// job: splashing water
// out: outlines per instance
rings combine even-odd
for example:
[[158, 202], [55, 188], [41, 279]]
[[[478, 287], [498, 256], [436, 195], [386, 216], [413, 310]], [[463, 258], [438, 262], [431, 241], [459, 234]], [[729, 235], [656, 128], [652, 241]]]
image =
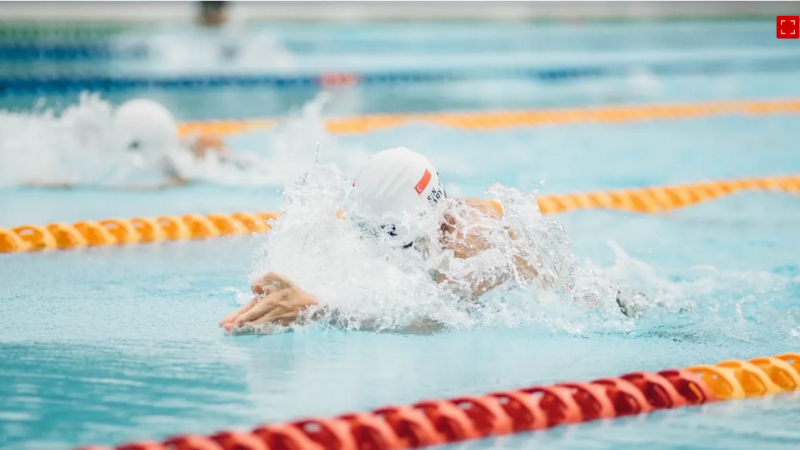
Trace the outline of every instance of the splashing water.
[[210, 151], [202, 158], [195, 158], [184, 143], [180, 148], [169, 149], [157, 165], [143, 164], [137, 154], [126, 150], [126, 145], [114, 128], [114, 107], [96, 94], [82, 94], [78, 103], [69, 107], [59, 115], [50, 110], [35, 110], [30, 113], [12, 113], [0, 111], [0, 186], [72, 186], [157, 187], [171, 184], [175, 175], [188, 181], [230, 186], [283, 186], [294, 180], [319, 158], [319, 147], [326, 158], [334, 158], [346, 167], [351, 167], [367, 157], [366, 150], [355, 148], [341, 149], [325, 130], [321, 112], [332, 96], [324, 90], [303, 107], [300, 115], [283, 121], [272, 138], [270, 154], [268, 158], [234, 149], [232, 156], [221, 156]]
[[38, 185], [113, 184], [119, 167], [132, 164], [125, 154], [107, 151], [115, 146], [113, 133], [109, 132], [112, 126], [112, 106], [95, 95], [82, 94], [78, 104], [68, 108], [59, 116], [51, 110], [39, 111], [35, 110], [29, 114], [16, 114], [0, 111], [0, 186]]
[[[453, 199], [443, 202], [426, 216], [399, 224], [412, 230], [418, 238], [414, 249], [404, 249], [385, 234], [371, 235], [350, 221], [337, 219], [337, 210], [342, 207], [348, 217], [359, 217], [358, 205], [349, 197], [351, 185], [334, 165], [320, 165], [285, 190], [281, 215], [256, 258], [253, 277], [272, 271], [288, 277], [302, 288], [316, 295], [329, 312], [327, 318], [348, 329], [404, 330], [426, 320], [452, 328], [472, 328], [478, 326], [537, 324], [552, 330], [581, 332], [595, 328], [622, 330], [630, 328], [630, 321], [624, 318], [615, 303], [616, 288], [614, 284], [577, 265], [568, 236], [562, 227], [542, 216], [534, 194], [494, 185], [487, 192], [503, 203], [506, 215], [499, 221], [482, 219], [470, 208]], [[480, 230], [491, 249], [467, 259], [456, 258], [453, 251], [439, 245], [441, 222], [444, 212], [469, 225], [463, 229], [468, 233]], [[470, 298], [470, 278], [492, 280], [503, 274], [511, 274], [499, 287], [474, 301]], [[516, 273], [514, 258], [519, 254], [536, 267], [540, 277], [528, 279]], [[438, 284], [433, 280], [432, 273], [442, 274], [453, 282]], [[516, 231], [516, 239], [510, 238], [507, 228]]]
[[[643, 262], [631, 258], [617, 243], [608, 242], [617, 259], [612, 267], [598, 267], [589, 262], [581, 264], [572, 252], [571, 238], [559, 223], [541, 216], [535, 192], [527, 193], [495, 183], [486, 193], [504, 205], [504, 215], [499, 221], [476, 215], [474, 210], [456, 199], [447, 199], [426, 216], [398, 224], [417, 236], [415, 249], [402, 249], [385, 234], [371, 235], [348, 219], [337, 219], [337, 212], [341, 207], [349, 218], [359, 217], [358, 205], [350, 199], [351, 184], [334, 165], [319, 165], [285, 190], [281, 216], [255, 256], [252, 279], [271, 271], [289, 277], [301, 288], [317, 296], [321, 308], [328, 311], [322, 321], [294, 328], [325, 326], [386, 331], [412, 331], [423, 320], [452, 329], [501, 326], [538, 328], [557, 333], [637, 333], [691, 339], [729, 339], [758, 340], [800, 338], [800, 310], [797, 306], [800, 279], [763, 272], [725, 272], [707, 268], [689, 270], [684, 274], [665, 274]], [[489, 249], [471, 258], [458, 258], [441, 244], [440, 226], [445, 212], [455, 217], [465, 233], [480, 232]], [[618, 291], [642, 293], [636, 297], [642, 316], [634, 320], [623, 315], [617, 303]], [[505, 275], [505, 280], [475, 301], [470, 298], [470, 277], [490, 281]], [[519, 272], [514, 258], [521, 257], [536, 268], [539, 276], [531, 278]], [[436, 284], [432, 274], [443, 274], [453, 282]], [[516, 239], [509, 236], [508, 229], [516, 232]]]
[[164, 148], [164, 154], [147, 157], [130, 148], [126, 136], [116, 126], [113, 106], [96, 94], [82, 93], [78, 103], [67, 108], [60, 114], [54, 113], [52, 109], [42, 111], [38, 108], [29, 113], [11, 113], [0, 110], [0, 186], [84, 186], [125, 187], [158, 187], [171, 183], [174, 173], [167, 159], [170, 153], [183, 151], [179, 149]]
[[668, 274], [630, 256], [615, 242], [608, 243], [615, 256], [615, 264], [607, 268], [595, 268], [596, 272], [607, 278], [645, 293], [644, 301], [640, 306], [644, 311], [644, 315], [637, 325], [637, 332], [663, 334], [665, 329], [681, 329], [682, 333], [697, 337], [714, 338], [722, 337], [749, 341], [800, 340], [800, 305], [798, 301], [800, 290], [800, 277], [786, 276], [765, 271], [723, 271], [713, 267], [692, 267]]
[[346, 167], [351, 168], [368, 157], [366, 149], [353, 147], [341, 148], [327, 131], [322, 115], [324, 108], [332, 99], [332, 93], [322, 90], [311, 100], [303, 105], [299, 114], [281, 121], [271, 139], [269, 157], [263, 158], [257, 155], [237, 151], [233, 158], [221, 158], [214, 154], [208, 154], [204, 159], [197, 159], [186, 153], [177, 155], [173, 160], [177, 172], [186, 180], [233, 186], [284, 186], [294, 181], [305, 172], [307, 168], [319, 162], [323, 156], [327, 160], [334, 160]]

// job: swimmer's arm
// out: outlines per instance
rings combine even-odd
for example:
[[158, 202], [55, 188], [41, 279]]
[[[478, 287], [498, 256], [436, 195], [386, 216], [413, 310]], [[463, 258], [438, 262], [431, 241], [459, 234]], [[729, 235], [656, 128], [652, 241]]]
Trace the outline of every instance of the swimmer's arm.
[[212, 134], [202, 134], [190, 137], [184, 140], [184, 145], [190, 149], [195, 158], [203, 158], [210, 153], [215, 153], [221, 157], [229, 157], [231, 153], [224, 141], [220, 136]]
[[[472, 300], [476, 300], [488, 292], [492, 290], [514, 278], [521, 278], [529, 281], [538, 278], [539, 274], [535, 267], [524, 257], [517, 254], [512, 256], [514, 267], [510, 267], [498, 274], [491, 275], [471, 273], [458, 282], [438, 272], [434, 273], [434, 279], [438, 283], [445, 282], [452, 285], [468, 286], [470, 291]], [[461, 236], [456, 243], [451, 242], [450, 247], [454, 252], [454, 257], [464, 259], [470, 258], [490, 248], [489, 243], [479, 235]], [[507, 228], [506, 231], [513, 241], [518, 239], [515, 232]]]
[[[467, 278], [472, 289], [473, 298], [478, 298], [516, 276], [528, 280], [532, 280], [539, 277], [539, 273], [531, 262], [524, 257], [517, 254], [513, 256], [515, 273], [508, 271], [489, 279], [472, 275]], [[490, 243], [479, 233], [460, 237], [462, 244], [455, 247], [455, 257], [467, 258], [475, 255], [491, 247]], [[504, 216], [504, 211], [500, 203], [494, 200], [474, 199], [469, 198], [464, 201], [471, 207], [489, 219], [499, 221]], [[512, 241], [518, 241], [518, 233], [513, 229], [507, 226], [503, 229]], [[453, 227], [450, 231], [455, 231], [455, 220], [448, 218], [448, 222]]]
[[191, 136], [184, 139], [183, 144], [184, 148], [188, 149], [192, 156], [196, 159], [200, 160], [204, 159], [209, 155], [214, 155], [219, 161], [234, 165], [241, 169], [246, 169], [251, 168], [258, 164], [260, 160], [257, 156], [232, 152], [224, 141], [221, 136], [210, 134], [204, 134], [196, 136]]
[[175, 187], [180, 187], [185, 186], [189, 184], [188, 180], [179, 176], [174, 176], [172, 182], [170, 186]]

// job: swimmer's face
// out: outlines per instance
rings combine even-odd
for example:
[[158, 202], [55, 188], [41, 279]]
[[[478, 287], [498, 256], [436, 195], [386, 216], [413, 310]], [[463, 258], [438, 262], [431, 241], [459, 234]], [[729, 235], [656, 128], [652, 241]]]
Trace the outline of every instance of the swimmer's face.
[[438, 240], [439, 247], [443, 249], [448, 247], [448, 241], [452, 239], [457, 229], [456, 220], [450, 212], [446, 211], [438, 217], [438, 228], [435, 236], [426, 234], [425, 232], [417, 233], [420, 236], [409, 239], [398, 239], [398, 230], [395, 225], [388, 223], [381, 223], [377, 221], [360, 221], [356, 222], [365, 237], [378, 239], [387, 237], [396, 242], [396, 246], [405, 249], [413, 249], [425, 253], [428, 251], [430, 242]]

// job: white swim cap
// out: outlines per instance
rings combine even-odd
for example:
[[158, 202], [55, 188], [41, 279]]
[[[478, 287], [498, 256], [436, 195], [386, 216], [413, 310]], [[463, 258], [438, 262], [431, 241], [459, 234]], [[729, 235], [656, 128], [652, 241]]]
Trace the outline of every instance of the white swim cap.
[[172, 114], [162, 105], [154, 101], [146, 99], [135, 99], [125, 103], [116, 110], [114, 117], [115, 131], [118, 135], [125, 150], [139, 153], [148, 165], [157, 164], [165, 155], [179, 146], [178, 126]]
[[380, 220], [383, 225], [395, 226], [407, 219], [421, 214], [446, 196], [436, 169], [425, 156], [401, 147], [386, 150], [376, 153], [361, 167], [354, 180], [353, 193], [359, 215], [374, 220]]

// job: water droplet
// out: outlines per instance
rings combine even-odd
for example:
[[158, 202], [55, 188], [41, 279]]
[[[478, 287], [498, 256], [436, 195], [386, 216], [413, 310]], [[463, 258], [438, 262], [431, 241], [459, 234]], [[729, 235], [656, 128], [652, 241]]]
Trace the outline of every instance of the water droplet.
[[654, 253], [654, 249], [653, 248], [649, 248], [648, 251], [648, 253]]
[[544, 186], [546, 183], [546, 181], [545, 180], [541, 180], [540, 183], [540, 185]]

